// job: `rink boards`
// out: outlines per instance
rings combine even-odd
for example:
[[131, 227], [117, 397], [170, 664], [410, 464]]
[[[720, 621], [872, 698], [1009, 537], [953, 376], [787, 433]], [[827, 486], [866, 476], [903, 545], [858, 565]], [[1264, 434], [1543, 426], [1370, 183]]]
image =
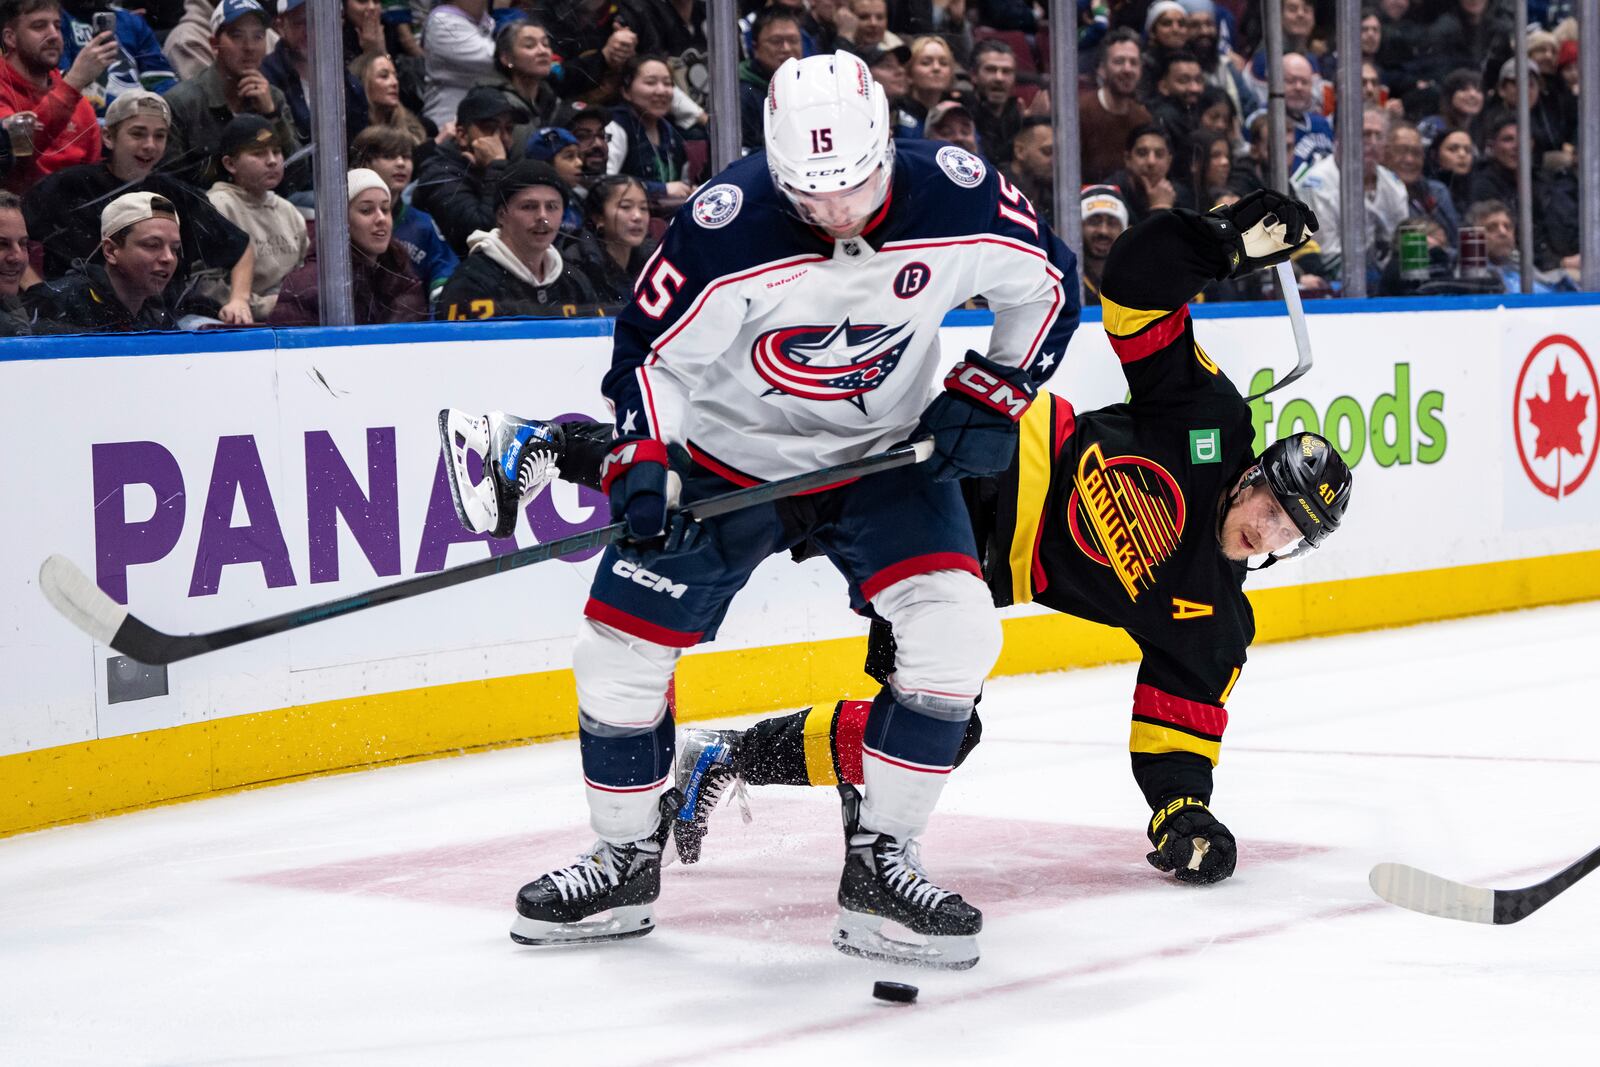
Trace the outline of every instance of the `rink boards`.
[[[0, 343], [0, 385], [8, 399], [0, 486], [12, 517], [0, 578], [0, 668], [8, 682], [0, 706], [0, 834], [251, 785], [571, 733], [576, 728], [569, 648], [594, 561], [553, 562], [153, 671], [119, 660], [54, 614], [37, 590], [38, 564], [53, 551], [65, 554], [148, 623], [173, 633], [206, 630], [319, 602], [514, 547], [481, 543], [459, 530], [442, 479], [434, 420], [440, 407], [606, 417], [596, 386], [609, 360], [610, 322], [585, 320], [111, 338], [16, 339]], [[1308, 377], [1254, 404], [1257, 446], [1303, 427], [1334, 437], [1357, 473], [1352, 512], [1329, 549], [1253, 577], [1249, 586], [1262, 640], [1277, 640], [1600, 596], [1600, 481], [1595, 472], [1600, 304], [1591, 297], [1313, 304], [1309, 324], [1318, 365]], [[719, 640], [686, 656], [678, 680], [681, 719], [800, 705], [872, 691], [860, 670], [865, 625], [845, 608], [842, 581], [820, 560], [797, 566], [779, 557], [762, 566], [730, 613]], [[1199, 342], [1245, 392], [1258, 392], [1295, 363], [1288, 321], [1274, 305], [1196, 310]], [[1009, 611], [1002, 674], [1130, 659], [1133, 646], [1118, 632], [1027, 609]], [[1097, 317], [1087, 314], [1051, 387], [1084, 409], [1122, 400], [1126, 389]], [[514, 538], [520, 546], [604, 524], [603, 499], [559, 482], [533, 501]], [[986, 340], [985, 313], [954, 312], [942, 337], [950, 361]]]

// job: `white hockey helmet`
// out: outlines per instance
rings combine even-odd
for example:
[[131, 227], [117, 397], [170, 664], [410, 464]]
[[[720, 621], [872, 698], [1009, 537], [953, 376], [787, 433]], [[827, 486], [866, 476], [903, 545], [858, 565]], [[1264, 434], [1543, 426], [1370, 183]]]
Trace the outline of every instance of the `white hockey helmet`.
[[884, 202], [892, 178], [894, 149], [887, 98], [863, 60], [849, 52], [786, 60], [772, 76], [764, 109], [765, 144], [770, 175], [803, 220], [845, 237], [859, 231]]

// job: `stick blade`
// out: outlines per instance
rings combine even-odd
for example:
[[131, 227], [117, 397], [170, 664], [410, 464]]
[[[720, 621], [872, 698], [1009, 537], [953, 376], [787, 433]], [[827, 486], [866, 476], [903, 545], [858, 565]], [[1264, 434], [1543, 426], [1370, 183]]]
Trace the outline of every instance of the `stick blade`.
[[69, 560], [60, 555], [51, 555], [41, 565], [39, 576], [40, 589], [46, 598], [62, 616], [96, 640], [109, 646], [129, 612], [106, 594]]
[[1495, 923], [1494, 890], [1458, 883], [1404, 864], [1386, 862], [1376, 865], [1369, 874], [1369, 884], [1375, 894], [1389, 903], [1428, 915], [1470, 922], [1490, 924]]

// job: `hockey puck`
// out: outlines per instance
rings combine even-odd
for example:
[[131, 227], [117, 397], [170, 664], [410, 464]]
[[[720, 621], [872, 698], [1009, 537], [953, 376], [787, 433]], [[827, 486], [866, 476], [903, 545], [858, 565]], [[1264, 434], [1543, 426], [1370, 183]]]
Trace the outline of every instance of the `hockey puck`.
[[885, 981], [876, 981], [873, 988], [873, 995], [875, 999], [896, 1003], [911, 1003], [915, 1001], [919, 992], [918, 987], [909, 984]]

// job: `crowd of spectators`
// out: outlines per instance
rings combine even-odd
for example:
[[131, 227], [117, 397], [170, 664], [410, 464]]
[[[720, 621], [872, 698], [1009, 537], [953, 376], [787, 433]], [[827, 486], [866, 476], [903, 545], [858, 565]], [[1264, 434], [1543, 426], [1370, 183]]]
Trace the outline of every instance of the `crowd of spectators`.
[[[341, 5], [351, 295], [359, 323], [605, 314], [621, 307], [671, 215], [709, 176], [709, 78], [705, 0], [328, 0]], [[148, 0], [141, 8], [96, 0], [0, 0], [0, 333], [315, 324], [320, 309], [310, 149], [315, 135], [307, 0]], [[1574, 0], [1526, 0], [1532, 32], [1514, 41], [1512, 0], [1376, 0], [1360, 17], [1362, 141], [1369, 292], [1511, 291], [1519, 286], [1515, 50], [1529, 56], [1536, 289], [1571, 288], [1577, 271], [1577, 54]], [[1077, 0], [1079, 151], [1084, 299], [1097, 302], [1099, 271], [1116, 236], [1155, 209], [1223, 203], [1269, 183], [1264, 23], [1258, 0]], [[846, 48], [861, 55], [889, 98], [895, 136], [945, 141], [986, 157], [1052, 222], [1066, 206], [1055, 204], [1047, 6], [1038, 0], [740, 0], [739, 135], [745, 152], [762, 148], [761, 110], [773, 72], [789, 58]], [[1334, 130], [1337, 68], [1332, 0], [1283, 0], [1290, 181], [1324, 226], [1295, 262], [1303, 292], [1335, 292], [1343, 272]], [[1218, 284], [1206, 299], [1267, 298], [1270, 281]]]

